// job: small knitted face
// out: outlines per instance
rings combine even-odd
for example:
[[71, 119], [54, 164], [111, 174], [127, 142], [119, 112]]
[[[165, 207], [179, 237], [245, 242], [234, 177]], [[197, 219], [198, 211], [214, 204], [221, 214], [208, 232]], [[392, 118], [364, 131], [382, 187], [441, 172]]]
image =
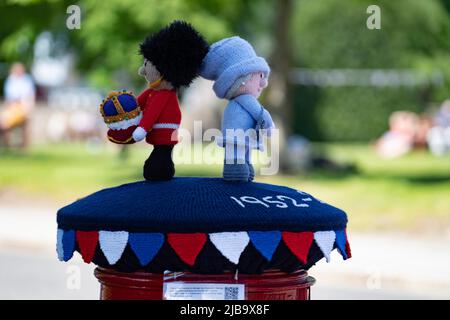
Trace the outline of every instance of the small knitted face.
[[148, 60], [144, 58], [144, 63], [139, 69], [138, 74], [142, 76], [146, 79], [148, 83], [152, 83], [158, 80], [161, 76], [161, 75], [154, 65]]
[[237, 92], [236, 96], [244, 94], [248, 94], [252, 95], [256, 98], [259, 98], [263, 89], [267, 87], [268, 83], [265, 73], [261, 72], [251, 73], [251, 78], [247, 81], [243, 83]]

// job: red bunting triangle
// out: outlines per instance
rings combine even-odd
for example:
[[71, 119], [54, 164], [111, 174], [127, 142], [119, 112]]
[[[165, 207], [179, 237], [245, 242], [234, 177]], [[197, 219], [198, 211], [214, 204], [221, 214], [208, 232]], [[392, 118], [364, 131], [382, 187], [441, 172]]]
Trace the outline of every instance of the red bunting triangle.
[[206, 234], [200, 233], [183, 234], [181, 233], [170, 233], [167, 238], [169, 243], [174, 250], [180, 258], [182, 260], [189, 265], [193, 266], [198, 255], [204, 246], [207, 240]]
[[351, 256], [351, 251], [349, 243], [346, 229], [345, 228], [346, 244], [345, 248], [348, 260], [350, 257], [351, 259], [352, 254]]
[[94, 256], [95, 250], [97, 246], [99, 235], [98, 231], [76, 231], [76, 238], [79, 246], [80, 252], [84, 261], [84, 262], [89, 263], [91, 262]]
[[314, 232], [282, 232], [283, 240], [287, 246], [292, 252], [302, 263], [306, 264], [309, 250], [311, 245], [314, 238]]

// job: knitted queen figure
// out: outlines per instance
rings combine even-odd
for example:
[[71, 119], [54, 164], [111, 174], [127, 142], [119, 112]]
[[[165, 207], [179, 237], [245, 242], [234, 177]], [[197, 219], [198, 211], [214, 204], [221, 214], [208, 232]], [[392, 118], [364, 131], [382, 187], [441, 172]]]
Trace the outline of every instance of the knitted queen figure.
[[[174, 176], [175, 170], [172, 158], [172, 151], [174, 146], [178, 141], [177, 133], [181, 120], [181, 113], [176, 91], [183, 86], [187, 86], [198, 76], [202, 62], [208, 50], [208, 44], [200, 34], [189, 24], [183, 21], [175, 21], [168, 26], [155, 33], [148, 36], [140, 45], [140, 52], [144, 58], [144, 62], [138, 73], [145, 78], [149, 87], [138, 96], [137, 103], [142, 113], [139, 123], [130, 134], [132, 135], [127, 143], [139, 142], [145, 138], [147, 143], [155, 147], [144, 164], [143, 173], [145, 180], [169, 180]], [[114, 140], [109, 136], [110, 141], [121, 143], [126, 137]], [[110, 130], [110, 132], [119, 135], [124, 132]]]
[[237, 36], [224, 39], [211, 45], [210, 49], [204, 60], [200, 74], [204, 78], [215, 81], [213, 89], [217, 97], [230, 100], [224, 111], [222, 121], [222, 136], [218, 141], [219, 145], [225, 148], [225, 156], [223, 174], [224, 179], [230, 181], [253, 181], [255, 174], [251, 159], [251, 149], [262, 149], [259, 133], [261, 129], [270, 134], [270, 129], [274, 128], [274, 124], [270, 115], [257, 100], [263, 89], [267, 86], [270, 69], [264, 58], [257, 56], [252, 46], [245, 40]]

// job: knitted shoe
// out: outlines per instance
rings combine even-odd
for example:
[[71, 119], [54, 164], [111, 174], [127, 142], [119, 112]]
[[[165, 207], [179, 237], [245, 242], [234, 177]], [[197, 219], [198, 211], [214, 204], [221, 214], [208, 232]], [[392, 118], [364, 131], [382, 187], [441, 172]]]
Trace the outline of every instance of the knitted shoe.
[[249, 180], [249, 168], [247, 164], [226, 164], [225, 162], [224, 166], [223, 175], [224, 180], [229, 181], [237, 181], [248, 182]]
[[250, 181], [250, 182], [254, 180], [255, 175], [255, 171], [253, 165], [250, 163], [248, 163], [249, 173], [249, 177], [248, 181]]

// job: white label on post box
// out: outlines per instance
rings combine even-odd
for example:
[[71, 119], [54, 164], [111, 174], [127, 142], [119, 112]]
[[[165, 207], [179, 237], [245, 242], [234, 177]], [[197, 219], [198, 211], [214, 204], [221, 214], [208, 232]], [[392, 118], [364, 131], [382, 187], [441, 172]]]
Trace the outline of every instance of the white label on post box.
[[209, 283], [197, 283], [175, 282], [165, 282], [163, 289], [163, 298], [166, 300], [245, 300], [245, 284], [231, 284]]

